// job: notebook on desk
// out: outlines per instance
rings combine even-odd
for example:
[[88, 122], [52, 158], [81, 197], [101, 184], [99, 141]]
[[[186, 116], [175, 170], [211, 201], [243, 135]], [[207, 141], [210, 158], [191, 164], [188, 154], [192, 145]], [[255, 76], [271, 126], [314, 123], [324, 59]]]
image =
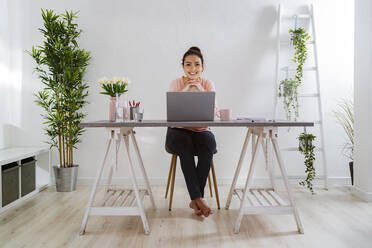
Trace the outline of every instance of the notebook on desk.
[[167, 92], [167, 121], [213, 121], [214, 119], [215, 96], [215, 92]]
[[262, 122], [266, 121], [266, 118], [262, 117], [258, 117], [244, 116], [239, 116], [238, 115], [237, 120], [243, 120], [255, 122]]

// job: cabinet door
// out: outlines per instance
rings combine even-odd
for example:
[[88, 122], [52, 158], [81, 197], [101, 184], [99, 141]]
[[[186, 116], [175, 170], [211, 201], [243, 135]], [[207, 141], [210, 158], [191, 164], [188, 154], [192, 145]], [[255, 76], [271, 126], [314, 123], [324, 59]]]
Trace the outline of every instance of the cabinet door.
[[22, 197], [35, 190], [35, 160], [34, 159], [23, 164], [21, 161], [21, 195]]
[[2, 169], [2, 207], [3, 207], [16, 200], [19, 198], [19, 165], [16, 163], [14, 163], [13, 166], [3, 166]]

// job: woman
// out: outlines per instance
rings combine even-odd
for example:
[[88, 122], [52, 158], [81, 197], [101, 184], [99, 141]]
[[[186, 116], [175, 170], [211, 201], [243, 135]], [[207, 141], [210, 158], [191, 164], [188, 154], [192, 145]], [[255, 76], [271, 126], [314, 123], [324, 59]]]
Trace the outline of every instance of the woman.
[[[213, 213], [210, 208], [203, 199], [204, 195], [204, 190], [212, 161], [213, 155], [216, 151], [216, 142], [213, 134], [208, 127], [179, 127], [168, 129], [166, 140], [166, 145], [169, 149], [180, 157], [181, 166], [185, 179], [187, 187], [191, 200], [189, 205], [198, 216], [202, 214], [206, 217]], [[215, 91], [213, 83], [211, 81], [201, 78], [200, 76], [204, 68], [204, 61], [202, 53], [198, 47], [192, 47], [183, 55], [182, 64], [185, 75], [173, 81], [170, 87], [170, 91], [195, 91], [195, 89], [203, 91]], [[198, 162], [196, 166], [194, 156], [198, 156]]]

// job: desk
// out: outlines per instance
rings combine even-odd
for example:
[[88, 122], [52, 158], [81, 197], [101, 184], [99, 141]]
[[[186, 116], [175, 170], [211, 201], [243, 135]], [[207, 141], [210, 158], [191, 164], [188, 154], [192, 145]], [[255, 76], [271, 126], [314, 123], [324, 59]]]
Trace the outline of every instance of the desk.
[[[249, 214], [293, 214], [295, 218], [299, 232], [303, 234], [303, 228], [297, 210], [292, 192], [289, 186], [287, 174], [282, 160], [277, 140], [278, 133], [277, 132], [278, 127], [300, 127], [313, 126], [314, 122], [298, 122], [276, 121], [254, 122], [243, 120], [221, 121], [203, 121], [175, 122], [160, 120], [144, 120], [141, 122], [120, 122], [98, 121], [81, 123], [80, 126], [84, 128], [105, 128], [108, 133], [107, 148], [101, 165], [98, 170], [97, 174], [83, 219], [80, 232], [81, 235], [85, 233], [88, 217], [91, 215], [136, 215], [141, 217], [144, 228], [146, 234], [150, 234], [150, 230], [144, 210], [142, 202], [145, 195], [149, 196], [151, 201], [152, 207], [156, 208], [150, 185], [136, 139], [134, 128], [145, 127], [173, 127], [177, 126], [190, 127], [200, 127], [204, 126], [215, 127], [247, 127], [247, 131], [246, 136], [235, 173], [226, 204], [226, 209], [228, 209], [233, 195], [237, 195], [241, 201], [238, 215], [233, 232], [238, 233], [243, 216]], [[124, 149], [129, 161], [129, 170], [132, 183], [133, 189], [119, 189], [110, 188], [113, 172], [118, 165], [117, 160], [118, 151], [121, 143], [124, 143]], [[255, 162], [260, 147], [262, 147], [272, 186], [271, 188], [265, 189], [252, 189], [250, 188], [256, 163]], [[109, 178], [104, 197], [98, 206], [93, 206], [96, 190], [102, 174], [110, 147], [112, 143], [115, 143], [115, 165], [110, 167]], [[289, 198], [289, 204], [282, 200], [276, 192], [276, 188], [269, 157], [270, 157], [271, 143], [273, 147]], [[236, 188], [236, 184], [244, 159], [249, 141], [252, 137], [252, 156], [249, 169], [244, 188], [240, 189]], [[138, 183], [134, 172], [134, 166], [130, 151], [130, 136], [140, 165], [141, 172], [145, 180], [145, 189], [139, 189]]]

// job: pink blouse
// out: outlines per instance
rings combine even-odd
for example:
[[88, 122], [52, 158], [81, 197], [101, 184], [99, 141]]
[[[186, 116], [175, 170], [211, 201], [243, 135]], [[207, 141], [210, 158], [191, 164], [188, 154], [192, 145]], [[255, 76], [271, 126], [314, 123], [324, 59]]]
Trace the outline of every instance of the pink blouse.
[[[174, 92], [180, 92], [184, 90], [187, 85], [187, 82], [184, 81], [182, 77], [172, 81], [170, 87], [169, 91]], [[214, 84], [209, 80], [208, 80], [201, 78], [201, 82], [200, 84], [202, 88], [206, 91], [213, 91], [214, 93], [215, 89]], [[196, 132], [199, 132], [211, 130], [207, 127], [179, 127], [177, 128], [182, 128]], [[215, 100], [215, 117], [218, 110], [217, 105]]]

